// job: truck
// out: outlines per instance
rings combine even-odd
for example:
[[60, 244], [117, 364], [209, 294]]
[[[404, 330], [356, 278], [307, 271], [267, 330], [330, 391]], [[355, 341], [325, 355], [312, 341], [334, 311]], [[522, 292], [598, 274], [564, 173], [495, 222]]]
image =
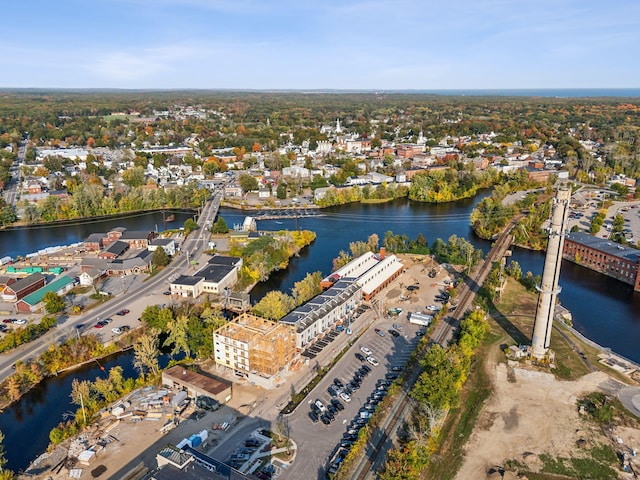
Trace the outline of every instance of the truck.
[[429, 326], [433, 320], [433, 316], [425, 314], [418, 312], [412, 312], [409, 318], [409, 322], [415, 324], [425, 326]]

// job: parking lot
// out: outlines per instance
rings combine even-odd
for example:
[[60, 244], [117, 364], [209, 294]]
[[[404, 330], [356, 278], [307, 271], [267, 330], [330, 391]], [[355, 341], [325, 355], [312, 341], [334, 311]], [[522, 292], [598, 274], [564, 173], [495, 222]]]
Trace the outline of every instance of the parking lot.
[[[368, 417], [373, 411], [391, 382], [385, 375], [397, 376], [398, 372], [392, 371], [403, 367], [420, 338], [416, 334], [420, 326], [411, 324], [405, 319], [392, 317], [376, 322], [375, 326], [384, 336], [370, 328], [308, 396], [307, 403], [301, 405], [285, 420], [298, 447], [296, 461], [286, 472], [286, 478], [319, 478], [323, 476], [330, 456], [342, 442], [346, 448], [352, 443], [361, 427], [366, 424], [366, 419], [360, 417]], [[317, 401], [321, 402], [325, 410], [332, 400], [337, 400], [344, 406], [344, 410], [335, 412], [334, 419], [325, 424], [320, 420], [314, 422], [308, 414], [317, 407], [310, 406]], [[334, 391], [334, 396], [328, 390], [337, 383], [345, 385], [341, 390], [348, 396], [349, 402]], [[389, 333], [395, 322], [401, 329], [397, 338]], [[365, 377], [359, 371], [365, 365], [371, 370]], [[372, 356], [379, 365], [374, 366], [365, 359]], [[353, 379], [360, 379], [358, 387], [354, 388]], [[370, 355], [362, 351], [362, 346], [370, 351]], [[382, 386], [380, 381], [386, 381], [387, 386]]]

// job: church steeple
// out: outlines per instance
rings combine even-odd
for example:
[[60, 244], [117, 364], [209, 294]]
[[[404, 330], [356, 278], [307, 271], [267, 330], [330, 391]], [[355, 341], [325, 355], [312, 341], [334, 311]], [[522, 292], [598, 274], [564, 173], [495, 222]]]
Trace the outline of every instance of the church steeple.
[[341, 133], [342, 131], [339, 117], [336, 122], [336, 126], [335, 131], [337, 133]]

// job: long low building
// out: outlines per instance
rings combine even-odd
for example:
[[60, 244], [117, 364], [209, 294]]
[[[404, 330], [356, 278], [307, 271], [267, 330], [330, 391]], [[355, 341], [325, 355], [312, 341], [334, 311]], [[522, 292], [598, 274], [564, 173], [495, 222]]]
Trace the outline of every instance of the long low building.
[[362, 287], [353, 279], [341, 279], [327, 290], [294, 310], [281, 319], [279, 322], [296, 327], [296, 345], [299, 350], [305, 349], [317, 339], [323, 335], [325, 331], [340, 321], [345, 320], [348, 316], [362, 302]]
[[195, 372], [179, 365], [177, 365], [162, 371], [162, 383], [168, 387], [182, 389], [186, 390], [191, 397], [196, 398], [197, 396], [206, 395], [216, 400], [221, 403], [227, 403], [232, 397], [232, 384], [210, 376]]
[[44, 297], [47, 293], [52, 292], [61, 296], [73, 288], [74, 284], [74, 279], [64, 275], [23, 298], [16, 303], [16, 311], [19, 313], [32, 313], [41, 309], [44, 305]]
[[370, 300], [402, 273], [404, 266], [395, 255], [391, 255], [387, 256], [384, 246], [377, 255], [372, 252], [368, 252], [354, 259], [321, 281], [321, 288], [327, 288], [339, 281], [346, 278], [355, 279], [362, 288], [362, 294], [366, 302]]
[[563, 251], [563, 258], [626, 283], [632, 285], [635, 291], [640, 291], [640, 276], [639, 272], [640, 250], [605, 239], [596, 237], [582, 232], [572, 232], [565, 236]]

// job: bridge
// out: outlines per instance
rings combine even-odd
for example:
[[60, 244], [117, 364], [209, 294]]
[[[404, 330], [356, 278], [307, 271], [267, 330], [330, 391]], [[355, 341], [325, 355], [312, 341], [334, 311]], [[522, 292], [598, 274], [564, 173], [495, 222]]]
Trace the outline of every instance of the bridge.
[[[451, 341], [465, 315], [471, 308], [476, 295], [491, 270], [493, 263], [502, 259], [511, 245], [513, 240], [511, 233], [523, 215], [519, 215], [513, 218], [498, 238], [482, 263], [475, 268], [459, 288], [459, 302], [456, 310], [437, 324], [432, 336], [432, 340], [446, 347]], [[399, 396], [389, 409], [390, 413], [379, 425], [366, 449], [367, 453], [357, 465], [352, 478], [363, 480], [375, 477], [375, 471], [382, 466], [388, 449], [393, 447], [393, 437], [402, 421], [411, 414], [411, 400], [408, 394], [420, 375], [420, 369], [416, 369], [408, 380], [408, 388], [403, 388]]]

